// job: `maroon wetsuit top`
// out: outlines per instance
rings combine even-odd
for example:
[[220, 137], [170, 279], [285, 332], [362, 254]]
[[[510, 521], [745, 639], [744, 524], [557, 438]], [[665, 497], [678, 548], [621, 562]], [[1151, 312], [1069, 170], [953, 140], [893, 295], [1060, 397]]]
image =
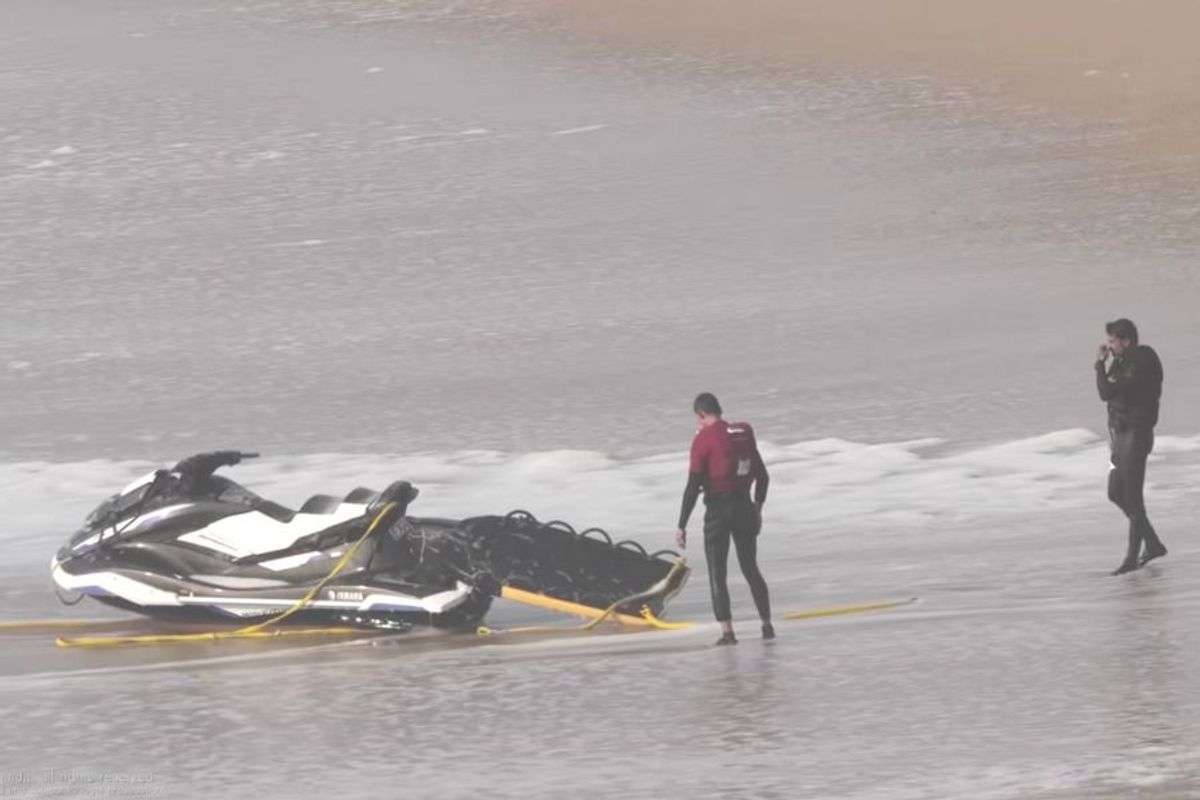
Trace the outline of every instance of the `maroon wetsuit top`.
[[761, 506], [765, 502], [769, 478], [765, 465], [758, 450], [753, 430], [748, 423], [731, 423], [718, 419], [713, 424], [701, 429], [694, 438], [691, 450], [688, 487], [685, 493], [679, 528], [685, 528], [701, 487], [705, 493], [707, 503], [714, 498], [738, 494], [749, 494], [750, 486], [754, 485], [754, 501]]

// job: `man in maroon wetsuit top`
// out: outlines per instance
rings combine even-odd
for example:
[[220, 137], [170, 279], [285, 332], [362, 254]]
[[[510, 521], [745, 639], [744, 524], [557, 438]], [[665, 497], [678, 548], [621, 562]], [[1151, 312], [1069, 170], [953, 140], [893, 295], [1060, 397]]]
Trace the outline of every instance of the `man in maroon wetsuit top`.
[[[722, 409], [716, 397], [708, 392], [696, 396], [693, 407], [701, 426], [691, 446], [689, 477], [684, 494], [676, 540], [681, 549], [686, 547], [686, 526], [702, 489], [705, 497], [704, 541], [714, 613], [722, 628], [718, 645], [736, 644], [731, 618], [730, 600], [727, 585], [727, 564], [731, 539], [736, 550], [740, 567], [749, 586], [762, 623], [763, 639], [773, 639], [768, 588], [756, 561], [756, 540], [761, 527], [761, 510], [766, 498], [769, 476], [758, 450], [752, 427], [744, 423], [729, 423], [722, 419]], [[754, 489], [753, 501], [750, 492], [752, 485]]]

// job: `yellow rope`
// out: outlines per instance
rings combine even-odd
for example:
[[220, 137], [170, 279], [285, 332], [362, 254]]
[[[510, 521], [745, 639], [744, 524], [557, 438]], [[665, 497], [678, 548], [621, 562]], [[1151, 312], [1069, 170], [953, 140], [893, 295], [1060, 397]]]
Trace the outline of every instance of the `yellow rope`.
[[342, 627], [318, 628], [287, 631], [283, 630], [265, 631], [266, 627], [279, 623], [308, 605], [324, 586], [335, 577], [349, 563], [360, 547], [373, 532], [384, 517], [394, 508], [395, 503], [388, 503], [378, 513], [362, 536], [347, 550], [328, 574], [308, 591], [305, 596], [283, 612], [264, 621], [231, 631], [219, 631], [183, 634], [144, 635], [119, 637], [95, 637], [57, 638], [56, 643], [61, 647], [106, 647], [139, 644], [181, 643], [235, 639], [264, 638], [291, 635], [333, 635], [364, 634], [365, 630]]
[[696, 623], [687, 621], [673, 622], [667, 622], [657, 617], [648, 606], [643, 606], [641, 610], [642, 617], [654, 628], [658, 630], [680, 630], [695, 627]]
[[801, 620], [822, 617], [853, 614], [896, 608], [914, 603], [918, 599], [913, 597], [900, 601], [881, 602], [866, 604], [836, 606], [784, 614], [780, 618], [784, 620]]
[[[500, 596], [505, 599], [559, 613], [593, 619], [606, 616], [607, 612], [603, 609], [507, 586], [502, 586]], [[621, 623], [634, 626], [649, 626], [648, 622], [641, 617], [622, 613], [612, 613], [612, 618]]]
[[[657, 593], [653, 588], [618, 600], [603, 610], [594, 609], [590, 607], [572, 603], [566, 605], [573, 606], [569, 613], [578, 613], [597, 612], [593, 618], [582, 624], [569, 626], [553, 625], [529, 626], [505, 629], [495, 629], [482, 625], [477, 628], [477, 634], [481, 636], [543, 632], [584, 632], [592, 630], [610, 617], [621, 623], [633, 625], [644, 624], [640, 618], [616, 613], [617, 607], [647, 599]], [[533, 599], [532, 593], [522, 593], [522, 595], [502, 595], [512, 599], [542, 608], [551, 608], [551, 610], [566, 610], [560, 600], [551, 605]], [[669, 585], [671, 580], [678, 571], [686, 567], [685, 559], [679, 559], [673, 565], [665, 577], [655, 585]], [[656, 627], [654, 614], [647, 615], [649, 609], [644, 606], [641, 613], [647, 624]], [[671, 624], [658, 621], [663, 625]]]
[[[917, 598], [913, 597], [905, 600], [854, 605], [836, 606], [789, 613], [782, 615], [779, 619], [793, 621], [823, 617], [863, 613], [900, 607], [916, 602]], [[676, 630], [694, 627], [695, 623], [689, 622], [666, 622], [656, 617], [650, 609], [644, 606], [641, 611], [642, 616], [655, 628], [659, 630]]]
[[61, 647], [112, 647], [134, 645], [188, 643], [206, 641], [212, 642], [229, 639], [251, 639], [274, 638], [293, 636], [337, 636], [362, 635], [369, 632], [363, 629], [339, 627], [295, 629], [282, 629], [270, 631], [251, 631], [247, 630], [217, 631], [186, 634], [168, 634], [119, 637], [90, 637], [58, 638], [55, 642]]

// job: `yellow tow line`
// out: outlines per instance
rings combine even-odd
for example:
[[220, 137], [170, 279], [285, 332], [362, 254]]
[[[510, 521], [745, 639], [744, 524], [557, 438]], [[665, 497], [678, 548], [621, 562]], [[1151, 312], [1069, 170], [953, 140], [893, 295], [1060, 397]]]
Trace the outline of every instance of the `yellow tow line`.
[[918, 598], [912, 597], [905, 600], [899, 601], [880, 602], [865, 604], [835, 606], [804, 611], [788, 613], [781, 616], [782, 620], [800, 620], [824, 617], [855, 614], [896, 608], [915, 603]]
[[363, 543], [370, 537], [380, 522], [396, 504], [389, 503], [380, 510], [364, 533], [344, 554], [330, 572], [296, 603], [281, 613], [264, 621], [238, 629], [184, 634], [162, 634], [129, 636], [56, 638], [56, 644], [61, 647], [108, 647], [141, 644], [208, 642], [230, 639], [253, 639], [289, 636], [346, 635], [362, 635], [370, 632], [360, 628], [337, 627], [266, 630], [270, 627], [291, 616], [309, 604], [326, 584], [340, 573], [350, 561]]
[[[697, 623], [689, 621], [667, 622], [657, 617], [648, 606], [643, 605], [640, 612], [640, 618], [614, 612], [617, 607], [635, 601], [639, 596], [624, 599], [603, 610], [558, 600], [522, 591], [519, 596], [511, 596], [505, 592], [502, 596], [542, 608], [591, 617], [587, 623], [577, 626], [532, 626], [507, 629], [492, 629], [481, 625], [476, 631], [481, 636], [500, 634], [589, 631], [608, 618], [632, 626], [651, 627], [658, 630], [680, 630], [696, 627]], [[903, 600], [836, 606], [786, 613], [780, 616], [779, 620], [792, 621], [872, 612], [897, 608], [915, 603], [918, 598], [913, 597]]]
[[[544, 609], [591, 618], [587, 622], [576, 626], [544, 625], [502, 629], [495, 629], [481, 625], [476, 629], [479, 636], [520, 633], [543, 632], [588, 631], [596, 627], [609, 618], [626, 625], [664, 629], [677, 626], [689, 627], [694, 623], [665, 623], [653, 615], [643, 604], [640, 617], [616, 612], [616, 608], [647, 599], [653, 594], [654, 590], [640, 592], [618, 600], [604, 609], [600, 609], [511, 587], [505, 586], [501, 588], [501, 597]], [[686, 562], [680, 558], [672, 566], [669, 572], [657, 585], [668, 585], [677, 572], [685, 568]]]

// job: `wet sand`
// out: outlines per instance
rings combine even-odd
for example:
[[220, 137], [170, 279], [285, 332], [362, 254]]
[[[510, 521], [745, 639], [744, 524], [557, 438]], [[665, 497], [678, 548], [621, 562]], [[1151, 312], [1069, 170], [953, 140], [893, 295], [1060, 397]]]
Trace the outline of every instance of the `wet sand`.
[[948, 84], [995, 92], [1016, 102], [1121, 126], [1146, 154], [1172, 156], [1194, 166], [1200, 125], [1200, 49], [1194, 44], [1200, 29], [1200, 4], [1186, 0], [1156, 0], [1140, 3], [1105, 0], [1059, 0], [1051, 4], [1022, 0], [913, 0], [883, 3], [875, 0], [615, 0], [601, 4], [572, 0], [512, 0], [516, 6], [570, 26], [584, 38], [593, 37], [611, 44], [674, 48], [700, 54], [736, 57], [767, 65], [801, 67], [823, 72], [859, 71], [887, 78], [932, 77]]
[[[701, 580], [693, 583], [671, 614], [700, 624], [693, 630], [628, 635], [507, 640], [421, 635], [293, 647], [280, 643], [92, 651], [56, 650], [45, 636], [11, 640], [23, 666], [0, 681], [5, 707], [41, 737], [6, 742], [11, 764], [35, 777], [71, 769], [100, 776], [147, 772], [159, 797], [280, 796], [279, 770], [296, 775], [295, 797], [371, 797], [400, 785], [429, 797], [556, 797], [569, 784], [578, 797], [813, 797], [878, 800], [978, 797], [1047, 800], [1197, 797], [1195, 613], [1200, 604], [1193, 568], [1199, 554], [1181, 538], [1170, 560], [1123, 580], [1107, 579], [1088, 543], [1097, 531], [1060, 517], [1032, 518], [1024, 529], [990, 530], [985, 554], [951, 537], [905, 537], [904, 556], [838, 539], [826, 550], [810, 539], [801, 558], [772, 559], [779, 610], [801, 609], [838, 594], [861, 599], [906, 589], [922, 597], [918, 604], [888, 612], [779, 624], [780, 639], [766, 646], [756, 637], [744, 585], [734, 582], [742, 643], [716, 651]], [[1163, 531], [1180, 532], [1180, 520], [1163, 519]]]

